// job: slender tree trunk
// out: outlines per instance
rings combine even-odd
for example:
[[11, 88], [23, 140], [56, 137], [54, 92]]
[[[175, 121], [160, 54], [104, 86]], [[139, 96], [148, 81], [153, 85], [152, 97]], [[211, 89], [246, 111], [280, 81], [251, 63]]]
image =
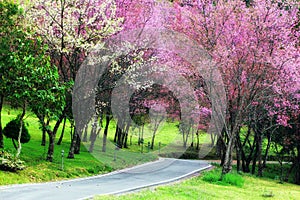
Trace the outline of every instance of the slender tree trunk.
[[259, 152], [259, 145], [258, 138], [258, 134], [259, 133], [255, 132], [255, 144], [256, 148], [255, 149], [255, 153], [252, 160], [252, 169], [251, 173], [254, 174], [255, 174], [256, 166], [256, 164]]
[[76, 140], [76, 142], [74, 150], [74, 154], [80, 154], [81, 140], [82, 132], [80, 133], [78, 133]]
[[21, 114], [19, 119], [20, 121], [20, 126], [18, 138], [18, 146], [16, 156], [18, 158], [21, 152], [22, 147], [21, 142], [21, 138], [23, 126], [23, 119], [25, 115], [26, 111], [26, 103], [24, 102], [22, 109], [22, 114]]
[[196, 150], [197, 150], [201, 149], [199, 147], [200, 143], [199, 139], [199, 135], [198, 128], [196, 134], [197, 141], [196, 146]]
[[150, 149], [152, 149], [153, 151], [154, 147], [155, 136], [155, 132], [152, 136], [151, 144]]
[[183, 132], [183, 148], [185, 149], [187, 145], [186, 143], [185, 134]]
[[141, 140], [142, 140], [141, 145], [142, 143], [141, 148], [141, 153], [143, 153], [144, 143], [144, 136], [143, 138], [144, 134], [144, 128], [145, 124], [143, 122], [142, 127]]
[[288, 182], [290, 175], [293, 170], [295, 166], [294, 162], [289, 169], [284, 179], [285, 182]]
[[[266, 149], [265, 154], [263, 158], [263, 162], [259, 170], [259, 176], [263, 176], [263, 170], [265, 169], [267, 160], [268, 158], [268, 154], [271, 144], [271, 134], [269, 131], [267, 134], [268, 143]], [[262, 144], [262, 141], [261, 142]]]
[[260, 134], [262, 133], [258, 134], [258, 176], [262, 177], [263, 173], [262, 175], [263, 172], [262, 159], [262, 134]]
[[118, 128], [117, 135], [117, 146], [120, 148], [122, 148], [122, 130], [119, 126], [118, 124], [117, 127]]
[[83, 142], [87, 142], [88, 129], [88, 125], [86, 125], [84, 129], [83, 139], [82, 140]]
[[212, 133], [210, 134], [211, 138], [211, 146], [214, 146], [215, 142], [216, 134]]
[[224, 166], [223, 165], [225, 161], [225, 156], [226, 148], [224, 140], [226, 138], [222, 138], [223, 136], [223, 132], [222, 135], [219, 136], [217, 140], [217, 154], [219, 157], [221, 161], [220, 166]]
[[235, 135], [233, 135], [233, 132], [232, 134], [229, 138], [229, 139], [226, 150], [225, 155], [224, 163], [222, 169], [222, 176], [228, 173], [232, 170], [232, 154], [234, 146]]
[[75, 127], [71, 143], [69, 153], [67, 158], [74, 159], [74, 153], [77, 139], [78, 135], [76, 132], [76, 127]]
[[124, 134], [125, 134], [124, 140], [123, 144], [124, 148], [128, 148], [128, 139], [129, 129], [131, 125], [130, 120], [127, 124]]
[[16, 157], [18, 158], [21, 152], [22, 147], [21, 142], [21, 138], [23, 126], [23, 117], [20, 117], [20, 126], [18, 138], [18, 145]]
[[[250, 172], [250, 164], [252, 160], [252, 163], [256, 163], [256, 156], [257, 158], [256, 152], [254, 153], [255, 148], [256, 144], [256, 140], [257, 140], [256, 134], [255, 133], [254, 139], [252, 145], [251, 145], [250, 141], [248, 141], [250, 148], [250, 152], [246, 159], [245, 168], [245, 172], [248, 173]], [[250, 125], [248, 128], [249, 128], [249, 131], [251, 131], [250, 129]]]
[[53, 162], [54, 146], [55, 141], [53, 132], [52, 131], [48, 131], [49, 141], [48, 151], [46, 160], [50, 162]]
[[106, 123], [103, 135], [103, 141], [102, 152], [106, 152], [106, 150], [107, 138], [109, 125], [111, 118], [107, 113], [106, 116]]
[[74, 127], [75, 126], [71, 125], [70, 136], [71, 141], [70, 142], [74, 141], [73, 140], [74, 135], [73, 131]]
[[63, 137], [64, 137], [65, 128], [66, 124], [67, 117], [65, 117], [64, 120], [61, 134], [57, 143], [57, 145], [61, 145]]
[[230, 135], [228, 135], [228, 143], [226, 147], [226, 151], [225, 156], [224, 163], [222, 167], [222, 173], [221, 177], [222, 179], [224, 175], [228, 173], [232, 170], [232, 155], [235, 144], [235, 141], [237, 137], [237, 133], [238, 135], [240, 131], [240, 127], [239, 122], [238, 124], [237, 121], [235, 123], [230, 130]]
[[49, 142], [48, 151], [47, 155], [46, 160], [52, 162], [53, 160], [54, 148], [55, 144], [55, 140], [56, 134], [61, 123], [65, 117], [65, 116], [63, 113], [56, 122], [54, 127], [52, 131], [48, 129], [47, 131], [49, 138]]
[[42, 130], [42, 139], [41, 146], [46, 146], [46, 130]]
[[16, 143], [15, 144], [15, 139], [12, 138], [12, 142], [15, 149], [17, 150], [18, 147]]
[[0, 148], [4, 148], [3, 134], [2, 131], [2, 111], [4, 98], [1, 94], [0, 99]]
[[95, 112], [94, 117], [94, 121], [92, 123], [92, 127], [90, 135], [90, 140], [91, 142], [89, 148], [89, 152], [93, 152], [94, 148], [94, 146], [97, 136], [97, 128], [98, 116]]
[[241, 155], [242, 167], [242, 171], [245, 172], [246, 172], [247, 169], [246, 164], [246, 156], [244, 151], [242, 146], [241, 148], [240, 146]]
[[160, 122], [157, 122], [159, 123], [155, 125], [153, 133], [151, 143], [151, 147], [149, 148], [153, 150], [154, 148], [154, 144], [156, 133], [158, 129], [159, 125]]
[[297, 155], [295, 163], [295, 182], [296, 184], [300, 185], [300, 145], [298, 145], [297, 150]]
[[141, 142], [141, 129], [139, 125], [138, 130], [138, 146], [140, 146]]
[[118, 125], [117, 123], [115, 131], [114, 142], [116, 143], [117, 142], [118, 130]]
[[[41, 146], [45, 146], [46, 144], [46, 135], [47, 131], [46, 128], [43, 128], [42, 133], [42, 139]], [[43, 117], [42, 117], [38, 120], [40, 120], [42, 125], [43, 127], [43, 123], [45, 119], [44, 115]], [[50, 122], [50, 120], [48, 117], [46, 124], [46, 126], [48, 126]]]
[[237, 166], [237, 172], [241, 171], [241, 159], [240, 156], [241, 158], [240, 154], [240, 150], [237, 144], [236, 146], [236, 152]]
[[241, 153], [242, 149], [241, 151], [241, 145], [240, 145], [241, 143], [239, 134], [237, 134], [236, 137], [236, 145], [235, 143], [236, 151], [237, 167], [237, 172], [241, 171], [241, 156], [242, 158]]

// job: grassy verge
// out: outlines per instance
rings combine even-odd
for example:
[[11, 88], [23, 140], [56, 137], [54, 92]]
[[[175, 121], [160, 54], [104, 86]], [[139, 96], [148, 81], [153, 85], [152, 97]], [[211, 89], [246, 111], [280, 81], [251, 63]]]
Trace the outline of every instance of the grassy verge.
[[[125, 151], [121, 150], [117, 152], [115, 160], [114, 151], [105, 153], [95, 150], [95, 153], [92, 154], [87, 151], [88, 144], [82, 144], [80, 155], [75, 155], [75, 159], [67, 159], [66, 157], [69, 151], [71, 138], [70, 137], [70, 125], [68, 122], [67, 124], [63, 141], [61, 145], [55, 145], [54, 158], [52, 163], [45, 161], [48, 145], [48, 136], [46, 146], [41, 146], [42, 133], [39, 127], [38, 121], [32, 113], [27, 112], [25, 123], [27, 124], [31, 139], [28, 143], [22, 145], [22, 152], [20, 156], [20, 159], [25, 161], [26, 169], [15, 173], [12, 172], [0, 171], [0, 185], [51, 181], [73, 178], [90, 176], [109, 172], [115, 170], [150, 161], [157, 159], [157, 155], [153, 154], [138, 154], [139, 157], [134, 157], [135, 154], [129, 154], [129, 149]], [[13, 109], [5, 105], [2, 114], [2, 120], [3, 128], [11, 120], [16, 118], [16, 117], [21, 111]], [[15, 154], [16, 150], [14, 148], [11, 140], [4, 137], [5, 150]], [[64, 168], [62, 171], [61, 156], [61, 152], [63, 149], [65, 153], [64, 160]], [[114, 132], [114, 127], [112, 126], [109, 131], [111, 138]], [[57, 141], [60, 135], [62, 126], [60, 128], [57, 135]], [[132, 151], [136, 151], [134, 147]]]
[[206, 172], [202, 175], [194, 178], [170, 185], [157, 187], [153, 189], [149, 189], [136, 193], [117, 196], [100, 196], [93, 198], [97, 200], [129, 200], [133, 199], [150, 200], [162, 199], [164, 200], [171, 199], [176, 200], [205, 199], [245, 199], [249, 200], [270, 199], [282, 200], [289, 199], [299, 199], [300, 195], [300, 186], [287, 183], [281, 184], [275, 180], [264, 178], [260, 178], [253, 176], [244, 174], [240, 175], [235, 173], [231, 174], [222, 181], [219, 180], [220, 168], [216, 168], [216, 169]]

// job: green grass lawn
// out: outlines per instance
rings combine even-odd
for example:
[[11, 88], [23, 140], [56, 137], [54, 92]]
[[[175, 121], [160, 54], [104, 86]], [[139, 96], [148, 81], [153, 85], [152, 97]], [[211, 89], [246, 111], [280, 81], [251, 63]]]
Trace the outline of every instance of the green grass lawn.
[[[0, 185], [20, 183], [26, 183], [50, 181], [89, 176], [106, 173], [115, 170], [143, 163], [157, 159], [159, 154], [171, 152], [184, 152], [181, 141], [182, 139], [178, 131], [177, 123], [166, 123], [160, 129], [156, 136], [154, 150], [149, 151], [147, 147], [148, 143], [151, 139], [151, 129], [146, 126], [144, 138], [143, 153], [141, 153], [142, 146], [138, 144], [138, 134], [137, 129], [130, 131], [128, 143], [129, 145], [128, 149], [116, 150], [112, 142], [116, 125], [114, 121], [110, 124], [108, 137], [107, 152], [105, 153], [101, 152], [102, 142], [101, 134], [97, 139], [94, 152], [92, 154], [87, 151], [89, 143], [82, 143], [80, 155], [75, 155], [75, 159], [70, 159], [64, 158], [64, 170], [61, 169], [61, 151], [65, 150], [65, 157], [67, 156], [70, 145], [70, 125], [68, 122], [66, 127], [65, 136], [61, 145], [55, 145], [54, 160], [52, 163], [45, 161], [48, 144], [41, 146], [41, 138], [42, 136], [38, 121], [32, 113], [28, 112], [25, 121], [28, 125], [28, 129], [31, 136], [30, 142], [22, 145], [22, 151], [20, 158], [26, 162], [26, 169], [16, 173], [0, 171]], [[241, 186], [233, 186], [221, 184], [214, 184], [204, 181], [202, 177], [196, 177], [182, 182], [167, 186], [163, 186], [153, 189], [145, 190], [139, 193], [122, 196], [118, 196], [98, 197], [98, 199], [218, 199], [263, 199], [270, 195], [272, 199], [297, 199], [300, 195], [300, 187], [292, 184], [278, 184], [279, 170], [278, 165], [268, 165], [265, 174], [270, 179], [264, 178], [259, 178], [249, 175], [242, 175], [244, 184]], [[21, 111], [5, 106], [2, 113], [2, 119], [3, 127], [11, 120], [15, 118]], [[10, 139], [5, 138], [5, 150], [15, 153], [15, 150]], [[208, 139], [207, 135], [203, 134], [200, 139], [202, 143]], [[61, 127], [57, 135], [57, 140], [61, 132]]]
[[[0, 185], [20, 183], [39, 182], [59, 180], [78, 177], [84, 177], [93, 175], [106, 173], [115, 170], [151, 161], [158, 159], [158, 154], [164, 152], [166, 147], [171, 141], [175, 144], [181, 140], [176, 123], [165, 123], [159, 130], [156, 136], [154, 150], [148, 150], [148, 142], [151, 141], [152, 132], [150, 127], [145, 127], [144, 138], [143, 153], [141, 152], [142, 146], [138, 144], [138, 129], [131, 130], [128, 141], [129, 145], [128, 149], [115, 150], [115, 146], [112, 142], [114, 135], [116, 123], [113, 120], [109, 128], [107, 150], [104, 154], [101, 150], [102, 144], [102, 137], [103, 131], [101, 131], [100, 136], [97, 140], [95, 145], [95, 149], [92, 154], [88, 152], [89, 142], [82, 143], [80, 155], [75, 155], [75, 159], [66, 159], [70, 145], [70, 124], [67, 122], [64, 139], [61, 145], [55, 145], [54, 158], [52, 163], [45, 161], [48, 145], [48, 135], [46, 146], [41, 146], [42, 133], [39, 127], [38, 121], [34, 114], [28, 111], [25, 117], [25, 122], [31, 136], [29, 143], [23, 144], [20, 159], [25, 161], [27, 166], [25, 170], [16, 173], [0, 171]], [[2, 112], [2, 122], [3, 128], [11, 120], [16, 118], [17, 115], [20, 114], [20, 110], [13, 109], [5, 105]], [[5, 150], [15, 154], [16, 150], [14, 148], [11, 139], [4, 138]], [[65, 153], [64, 164], [64, 170], [61, 169], [61, 152], [63, 149]], [[167, 151], [183, 151], [182, 146], [173, 146]], [[61, 133], [62, 125], [56, 135], [57, 141]]]
[[135, 193], [117, 196], [100, 196], [93, 198], [97, 200], [129, 200], [133, 199], [146, 200], [166, 200], [173, 199], [171, 200], [212, 199], [231, 199], [229, 200], [238, 199], [254, 200], [265, 199], [283, 200], [290, 199], [299, 199], [300, 195], [300, 186], [287, 183], [281, 184], [276, 180], [265, 178], [260, 178], [246, 174], [239, 175], [234, 172], [232, 176], [228, 179], [233, 182], [233, 185], [222, 182], [209, 182], [210, 178], [216, 174], [220, 176], [220, 168], [218, 168], [213, 170], [206, 172], [200, 176], [196, 177], [177, 183], [144, 190], [137, 193]]
[[[39, 127], [38, 121], [32, 113], [27, 112], [25, 119], [31, 138], [30, 142], [22, 145], [22, 151], [20, 157], [20, 159], [25, 161], [26, 169], [16, 173], [3, 171], [0, 171], [0, 185], [5, 185], [9, 184], [37, 182], [52, 181], [78, 177], [84, 177], [93, 175], [106, 173], [111, 171], [154, 160], [158, 158], [156, 154], [146, 153], [137, 153], [131, 154], [129, 150], [125, 151], [121, 150], [117, 152], [116, 159], [114, 159], [114, 151], [105, 153], [95, 150], [96, 151], [92, 154], [87, 151], [88, 144], [82, 144], [80, 155], [75, 155], [75, 159], [66, 159], [70, 146], [70, 124], [67, 123], [64, 139], [61, 145], [55, 145], [54, 158], [52, 163], [45, 161], [48, 145], [48, 135], [46, 146], [41, 146], [42, 133]], [[4, 106], [2, 113], [2, 122], [3, 128], [11, 120], [16, 118], [16, 117], [21, 111], [13, 109], [8, 106]], [[14, 154], [16, 151], [14, 148], [11, 139], [4, 138], [5, 150]], [[64, 162], [64, 170], [62, 170], [61, 161], [61, 152], [63, 149], [65, 153]], [[114, 128], [112, 125], [109, 130], [110, 140], [113, 136]], [[62, 127], [60, 127], [56, 138], [58, 139], [60, 135]], [[99, 150], [101, 144], [97, 144]], [[137, 151], [134, 147], [132, 151]]]
[[[16, 173], [10, 172], [0, 171], [0, 185], [35, 182], [50, 181], [76, 177], [81, 177], [111, 171], [112, 169], [104, 165], [87, 152], [83, 145], [81, 155], [76, 155], [76, 159], [64, 159], [64, 170], [61, 170], [61, 149], [68, 153], [70, 142], [70, 131], [68, 123], [63, 142], [60, 146], [55, 145], [54, 162], [50, 163], [45, 161], [47, 151], [48, 143], [44, 146], [41, 146], [41, 141], [42, 135], [38, 121], [32, 113], [28, 112], [25, 122], [28, 126], [28, 129], [31, 136], [30, 142], [22, 145], [22, 150], [20, 158], [26, 162], [26, 169]], [[2, 113], [2, 122], [3, 126], [18, 115], [20, 111], [12, 109], [7, 106], [5, 106]], [[15, 153], [16, 150], [14, 148], [11, 140], [4, 137], [5, 150]], [[58, 133], [58, 138], [61, 131], [61, 128]]]

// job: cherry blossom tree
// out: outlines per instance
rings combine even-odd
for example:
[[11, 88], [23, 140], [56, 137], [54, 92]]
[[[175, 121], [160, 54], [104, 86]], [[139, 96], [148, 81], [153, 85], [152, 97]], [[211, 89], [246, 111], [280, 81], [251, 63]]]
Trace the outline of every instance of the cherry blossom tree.
[[[296, 24], [298, 8], [299, 3], [296, 1], [287, 1], [282, 4], [278, 4], [271, 1], [258, 1], [252, 1], [250, 6], [241, 1], [185, 1], [175, 2], [174, 6], [178, 14], [174, 17], [174, 21], [172, 27], [179, 31], [183, 32], [196, 40], [209, 51], [211, 55], [218, 64], [223, 76], [223, 80], [227, 91], [227, 115], [222, 117], [226, 126], [224, 130], [227, 139], [223, 142], [226, 144], [226, 150], [223, 167], [223, 174], [228, 173], [231, 169], [232, 155], [237, 135], [239, 135], [241, 128], [245, 122], [245, 118], [251, 110], [251, 105], [261, 101], [266, 98], [273, 102], [279, 99], [281, 110], [288, 109], [287, 102], [282, 92], [289, 84], [293, 85], [290, 89], [295, 88], [295, 83], [299, 84], [299, 50], [296, 45], [298, 41], [297, 37], [298, 33], [294, 33], [293, 28]], [[282, 112], [277, 111], [277, 122], [286, 126], [288, 117]], [[274, 108], [266, 107], [267, 110], [274, 112]], [[273, 93], [269, 93], [270, 89]]]
[[[28, 23], [36, 28], [37, 33], [42, 37], [44, 41], [49, 47], [51, 58], [51, 62], [58, 67], [59, 72], [61, 76], [61, 81], [65, 82], [65, 83], [74, 81], [79, 67], [87, 55], [95, 45], [100, 43], [104, 38], [109, 36], [120, 30], [120, 24], [123, 19], [116, 16], [116, 4], [114, 0], [84, 1], [78, 1], [62, 0], [58, 1], [46, 0], [38, 0], [28, 6], [27, 15]], [[73, 135], [72, 142], [68, 158], [74, 158], [74, 152], [79, 153], [81, 130], [77, 130]], [[66, 108], [62, 114], [67, 117], [66, 112], [70, 114], [71, 104], [71, 99], [66, 97], [67, 101]], [[65, 96], [70, 96], [70, 94], [66, 92]]]

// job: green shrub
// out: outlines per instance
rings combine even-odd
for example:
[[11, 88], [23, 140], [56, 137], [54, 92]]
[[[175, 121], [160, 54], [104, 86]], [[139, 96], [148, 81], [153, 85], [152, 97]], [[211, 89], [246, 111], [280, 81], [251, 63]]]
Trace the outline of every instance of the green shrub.
[[[8, 138], [10, 138], [14, 140], [18, 140], [19, 133], [20, 127], [20, 120], [18, 119], [14, 119], [7, 124], [3, 130], [3, 134]], [[28, 130], [23, 122], [21, 137], [21, 143], [28, 143], [30, 140], [30, 136]]]
[[221, 169], [219, 168], [212, 170], [204, 173], [202, 179], [204, 181], [215, 184], [222, 185], [231, 185], [241, 187], [244, 185], [244, 181], [243, 177], [235, 172], [227, 173], [229, 174], [224, 175], [222, 179], [221, 178]]
[[219, 181], [220, 181], [220, 174], [219, 170], [210, 170], [212, 171], [205, 172], [202, 178], [205, 181], [211, 183], [215, 183]]
[[225, 175], [222, 180], [223, 183], [227, 183], [227, 184], [236, 186], [241, 187], [244, 185], [244, 180], [242, 176], [236, 173], [229, 173]]
[[7, 171], [16, 172], [16, 171], [25, 169], [25, 162], [15, 157], [10, 153], [3, 150], [1, 150], [0, 153], [0, 170], [5, 171]]

